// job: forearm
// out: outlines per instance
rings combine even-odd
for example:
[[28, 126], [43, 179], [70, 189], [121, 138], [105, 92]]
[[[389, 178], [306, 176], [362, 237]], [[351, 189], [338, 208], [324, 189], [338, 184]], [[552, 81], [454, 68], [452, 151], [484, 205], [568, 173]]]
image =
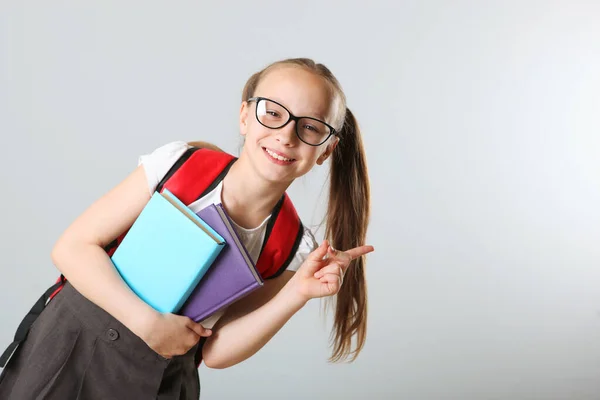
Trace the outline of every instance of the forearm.
[[270, 300], [262, 306], [247, 314], [238, 318], [215, 330], [213, 336], [207, 342], [203, 350], [204, 363], [211, 368], [226, 368], [242, 362], [256, 353], [281, 329], [290, 318], [306, 304], [306, 300], [297, 295], [291, 285], [286, 285]]
[[52, 258], [55, 265], [73, 286], [85, 297], [103, 309], [139, 335], [142, 325], [156, 314], [155, 310], [144, 302], [127, 286], [118, 273], [106, 252], [99, 245], [76, 242], [64, 243], [57, 244], [52, 253]]

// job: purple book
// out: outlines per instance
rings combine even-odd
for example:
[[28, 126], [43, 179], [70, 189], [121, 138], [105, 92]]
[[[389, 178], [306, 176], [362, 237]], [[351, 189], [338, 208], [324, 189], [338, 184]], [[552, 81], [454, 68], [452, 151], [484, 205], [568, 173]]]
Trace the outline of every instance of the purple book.
[[216, 205], [212, 204], [196, 213], [199, 217], [224, 238], [227, 244], [222, 250], [202, 279], [194, 289], [186, 302], [177, 314], [187, 316], [197, 322], [202, 321], [216, 312], [238, 300], [263, 285], [264, 281], [257, 270], [244, 245], [239, 238], [230, 220], [221, 204]]

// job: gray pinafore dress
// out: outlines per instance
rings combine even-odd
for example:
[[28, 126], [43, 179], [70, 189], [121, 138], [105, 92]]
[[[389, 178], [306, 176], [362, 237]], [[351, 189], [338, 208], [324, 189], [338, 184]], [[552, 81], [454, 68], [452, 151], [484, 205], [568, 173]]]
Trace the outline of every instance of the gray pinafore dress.
[[25, 341], [19, 346], [0, 376], [0, 400], [69, 400], [73, 399], [98, 400], [192, 399], [197, 400], [200, 394], [200, 387], [195, 355], [197, 345], [184, 355], [166, 359], [154, 352], [145, 342], [112, 316], [77, 292], [68, 281], [64, 287], [48, 304], [33, 324]]

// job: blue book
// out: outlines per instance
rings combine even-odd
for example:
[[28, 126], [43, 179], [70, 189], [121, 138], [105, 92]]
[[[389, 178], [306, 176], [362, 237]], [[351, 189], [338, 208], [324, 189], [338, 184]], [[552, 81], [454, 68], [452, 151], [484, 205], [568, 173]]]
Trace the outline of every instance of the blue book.
[[207, 271], [226, 244], [224, 238], [202, 220], [170, 192], [166, 189], [161, 193], [155, 192], [127, 233], [110, 259], [128, 286], [144, 301], [158, 311], [174, 313], [178, 311]]

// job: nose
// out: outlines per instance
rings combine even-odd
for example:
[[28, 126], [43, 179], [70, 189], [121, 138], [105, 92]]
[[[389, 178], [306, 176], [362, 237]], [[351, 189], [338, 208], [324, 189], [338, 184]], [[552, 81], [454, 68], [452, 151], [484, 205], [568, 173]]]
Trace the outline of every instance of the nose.
[[288, 124], [277, 130], [276, 139], [283, 145], [288, 147], [294, 144], [297, 138], [296, 133], [296, 121], [291, 120]]

